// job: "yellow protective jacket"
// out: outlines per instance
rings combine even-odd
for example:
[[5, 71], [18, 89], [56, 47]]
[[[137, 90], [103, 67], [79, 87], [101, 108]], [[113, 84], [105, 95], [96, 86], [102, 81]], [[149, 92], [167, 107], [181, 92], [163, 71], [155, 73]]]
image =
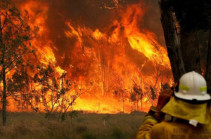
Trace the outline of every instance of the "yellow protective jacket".
[[196, 127], [193, 126], [187, 123], [176, 121], [172, 122], [168, 122], [164, 121], [160, 123], [159, 123], [151, 116], [147, 116], [144, 121], [142, 125], [140, 127], [137, 134], [137, 139], [211, 139], [211, 125], [199, 125]]

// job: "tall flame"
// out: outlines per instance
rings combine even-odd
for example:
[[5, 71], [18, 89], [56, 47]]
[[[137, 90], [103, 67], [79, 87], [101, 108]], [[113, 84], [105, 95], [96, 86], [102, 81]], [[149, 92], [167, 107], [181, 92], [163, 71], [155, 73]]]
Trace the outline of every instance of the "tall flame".
[[[67, 19], [65, 24], [66, 29], [63, 33], [67, 44], [66, 48], [70, 49], [69, 53], [63, 54], [58, 59], [57, 52], [61, 46], [57, 46], [54, 41], [50, 39], [49, 35], [51, 32], [47, 23], [50, 5], [46, 2], [41, 2], [29, 0], [19, 5], [22, 13], [26, 10], [28, 12], [30, 19], [29, 23], [32, 28], [38, 28], [37, 34], [36, 38], [32, 41], [32, 45], [36, 51], [37, 56], [39, 61], [45, 65], [51, 64], [55, 66], [55, 69], [60, 77], [63, 73], [67, 73], [68, 78], [77, 84], [77, 90], [84, 90], [84, 93], [77, 99], [73, 108], [79, 110], [92, 111], [102, 113], [116, 113], [121, 111], [130, 112], [136, 109], [135, 103], [130, 99], [136, 85], [142, 90], [143, 94], [142, 100], [138, 101], [139, 105], [138, 110], [146, 111], [152, 103], [156, 103], [156, 100], [151, 99], [150, 86], [158, 94], [161, 89], [161, 84], [168, 82], [172, 83], [171, 69], [170, 64], [165, 47], [159, 44], [156, 39], [156, 35], [147, 29], [140, 28], [144, 14], [142, 3], [126, 5], [128, 7], [118, 9], [119, 17], [120, 20], [115, 20], [109, 25], [103, 28], [95, 28], [95, 29], [82, 25], [83, 24], [74, 25], [72, 19]], [[63, 66], [59, 63], [63, 63], [65, 57], [69, 57], [68, 66]], [[114, 0], [115, 8], [119, 7], [118, 1]], [[14, 105], [10, 105], [10, 109], [14, 111], [15, 109]], [[70, 90], [69, 95], [77, 91], [75, 90]]]

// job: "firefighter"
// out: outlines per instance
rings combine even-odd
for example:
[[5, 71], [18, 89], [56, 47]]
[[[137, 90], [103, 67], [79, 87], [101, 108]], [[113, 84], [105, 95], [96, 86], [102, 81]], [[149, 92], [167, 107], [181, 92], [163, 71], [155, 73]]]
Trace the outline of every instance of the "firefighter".
[[146, 115], [143, 123], [138, 130], [136, 138], [139, 139], [211, 139], [210, 106], [210, 101], [211, 97], [207, 92], [207, 86], [204, 77], [197, 73], [193, 71], [183, 75], [180, 79], [180, 81], [178, 85], [178, 89], [172, 90], [167, 90], [160, 94], [158, 101], [157, 107], [151, 107], [147, 115]]

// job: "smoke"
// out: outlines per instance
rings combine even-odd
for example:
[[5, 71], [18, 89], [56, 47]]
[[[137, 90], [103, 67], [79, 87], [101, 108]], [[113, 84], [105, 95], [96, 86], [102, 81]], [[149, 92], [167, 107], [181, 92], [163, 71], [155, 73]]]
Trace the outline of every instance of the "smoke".
[[146, 28], [150, 30], [152, 32], [156, 34], [158, 42], [163, 46], [165, 46], [165, 40], [164, 38], [162, 26], [160, 20], [160, 11], [159, 7], [158, 0], [145, 0], [146, 10], [143, 21], [143, 27], [140, 28]]
[[[37, 0], [41, 8], [44, 3], [48, 5], [46, 24], [48, 31], [48, 39], [52, 40], [54, 48], [53, 49], [56, 56], [57, 61], [60, 66], [64, 67], [68, 66], [71, 62], [71, 57], [72, 53], [71, 53], [78, 39], [73, 37], [67, 39], [67, 38], [64, 32], [68, 29], [66, 25], [67, 20], [68, 22], [69, 20], [74, 27], [83, 26], [93, 29], [93, 30], [98, 29], [103, 32], [107, 32], [107, 28], [111, 25], [114, 20], [119, 20], [120, 16], [117, 8], [113, 0], [58, 0], [53, 0], [49, 1], [41, 0]], [[161, 26], [159, 18], [160, 18], [159, 9], [157, 0], [144, 0], [145, 14], [143, 20], [141, 20], [140, 29], [149, 30], [155, 33], [157, 37], [159, 43], [164, 44], [164, 40]], [[118, 3], [120, 8], [123, 9], [129, 4], [139, 3], [141, 0], [119, 0]], [[134, 55], [136, 55], [134, 61], [140, 64], [145, 60], [143, 55], [133, 52]], [[15, 2], [18, 6], [31, 0], [15, 0]], [[38, 16], [42, 10], [42, 9], [34, 8], [33, 10]]]
[[[68, 21], [76, 28], [79, 26], [85, 26], [85, 27], [93, 29], [93, 30], [97, 28], [102, 29], [108, 25], [110, 25], [114, 17], [116, 16], [114, 11], [109, 10], [100, 8], [101, 7], [96, 6], [96, 1], [92, 0], [93, 1], [87, 0], [81, 0], [77, 1], [73, 0], [64, 0], [60, 1], [56, 0], [52, 0], [49, 4], [49, 6], [47, 24], [50, 31], [49, 38], [50, 40], [54, 40], [53, 42], [57, 49], [56, 54], [57, 59], [60, 66], [64, 67], [69, 66], [67, 65], [71, 63], [71, 58], [72, 52], [74, 45], [77, 41], [77, 38], [69, 38], [67, 39], [66, 35], [63, 33], [68, 29], [65, 23]], [[60, 59], [62, 54], [63, 55], [65, 59]], [[115, 16], [110, 16], [113, 15]]]
[[[46, 49], [51, 52], [49, 56], [54, 57], [57, 65], [62, 69], [66, 70], [71, 80], [87, 87], [89, 83], [95, 87], [88, 93], [93, 93], [92, 96], [88, 94], [83, 95], [85, 103], [86, 102], [93, 99], [92, 104], [101, 103], [105, 100], [105, 104], [117, 103], [112, 100], [113, 94], [111, 93], [121, 90], [125, 90], [130, 94], [135, 84], [139, 85], [145, 91], [147, 87], [156, 84], [157, 86], [157, 92], [159, 92], [160, 86], [160, 82], [164, 82], [170, 78], [170, 77], [154, 82], [156, 74], [169, 75], [171, 75], [167, 57], [165, 52], [155, 47], [163, 47], [159, 44], [164, 44], [164, 41], [162, 29], [160, 21], [160, 14], [157, 0], [58, 0], [14, 0], [16, 5], [22, 9], [29, 10], [30, 24], [39, 26], [39, 34], [35, 44], [39, 41], [37, 48], [42, 51]], [[108, 92], [107, 97], [102, 98], [103, 92]], [[158, 43], [154, 40], [154, 36], [157, 36]], [[168, 62], [164, 61], [162, 66], [162, 59], [167, 59]], [[145, 100], [149, 99], [146, 92]], [[127, 104], [131, 104], [128, 100]]]

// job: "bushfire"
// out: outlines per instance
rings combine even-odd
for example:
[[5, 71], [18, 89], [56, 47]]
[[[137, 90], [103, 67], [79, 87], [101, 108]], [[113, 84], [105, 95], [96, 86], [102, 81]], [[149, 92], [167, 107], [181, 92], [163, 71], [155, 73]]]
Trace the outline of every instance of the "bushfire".
[[[40, 85], [34, 78], [27, 92], [33, 91], [40, 94], [40, 96], [33, 95], [32, 99], [26, 108], [17, 105], [17, 101], [13, 99], [9, 99], [8, 109], [11, 111], [33, 111], [32, 106], [38, 110], [43, 111], [48, 109], [49, 111], [53, 109], [66, 111], [75, 110], [80, 110], [99, 113], [113, 113], [124, 112], [128, 113], [136, 110], [143, 111], [147, 111], [151, 104], [156, 103], [157, 97], [165, 84], [171, 85], [173, 83], [170, 64], [167, 53], [166, 48], [158, 42], [156, 34], [144, 27], [144, 23], [143, 18], [147, 10], [143, 1], [138, 1], [131, 3], [121, 3], [117, 1], [113, 1], [107, 2], [95, 0], [91, 1], [80, 1], [76, 2], [72, 0], [57, 1], [55, 0], [49, 1], [19, 0], [15, 1], [16, 6], [20, 9], [21, 13], [28, 16], [28, 23], [31, 29], [35, 31], [35, 36], [31, 41], [31, 46], [35, 52], [36, 56], [36, 61], [33, 57], [34, 62], [40, 66], [34, 65], [35, 69], [30, 73], [32, 77], [42, 78], [36, 73], [41, 73], [45, 70], [44, 67], [49, 67], [50, 71], [48, 76], [55, 80], [49, 79], [45, 81], [54, 88], [47, 91], [47, 97], [42, 97], [44, 80]], [[63, 94], [60, 93], [58, 98], [58, 90], [65, 90]], [[53, 84], [54, 80], [58, 84], [56, 88]], [[63, 107], [57, 109], [58, 105]]]

